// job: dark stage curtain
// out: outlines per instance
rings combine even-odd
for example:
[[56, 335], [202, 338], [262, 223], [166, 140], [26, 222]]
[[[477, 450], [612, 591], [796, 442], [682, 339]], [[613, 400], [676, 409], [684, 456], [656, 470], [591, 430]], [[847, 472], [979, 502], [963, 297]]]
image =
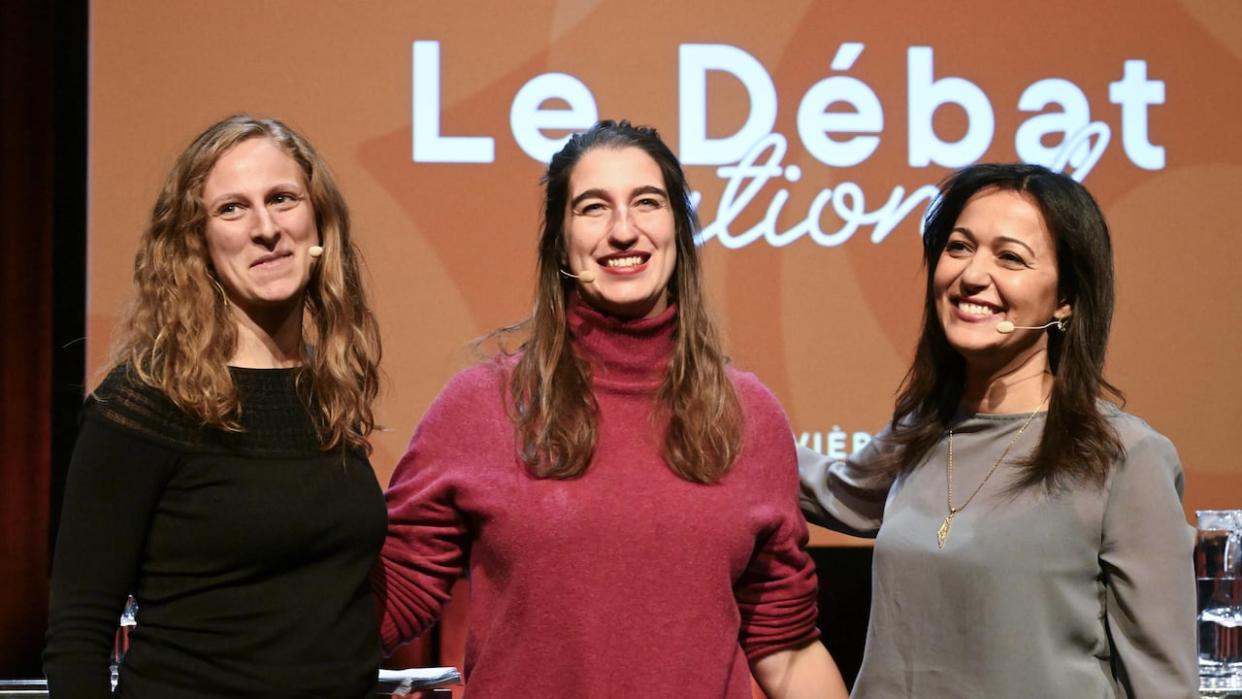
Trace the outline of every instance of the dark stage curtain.
[[0, 678], [42, 676], [40, 657], [46, 623], [52, 502], [63, 468], [54, 466], [64, 449], [52, 446], [59, 431], [75, 423], [73, 398], [58, 411], [57, 372], [78, 370], [70, 385], [81, 385], [81, 348], [68, 350], [76, 357], [67, 364], [60, 345], [82, 334], [85, 185], [85, 2], [20, 1], [0, 3]]

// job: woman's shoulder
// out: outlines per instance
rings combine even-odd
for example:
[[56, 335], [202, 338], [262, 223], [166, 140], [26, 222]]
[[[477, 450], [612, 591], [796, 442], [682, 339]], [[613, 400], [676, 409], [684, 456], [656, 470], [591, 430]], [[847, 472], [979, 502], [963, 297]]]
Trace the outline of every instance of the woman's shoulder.
[[1134, 473], [1143, 472], [1162, 479], [1170, 475], [1180, 482], [1182, 469], [1176, 448], [1170, 439], [1149, 424], [1146, 420], [1123, 410], [1112, 403], [1102, 402], [1101, 413], [1117, 433], [1124, 452], [1118, 466], [1122, 470]]
[[1111, 402], [1101, 401], [1100, 406], [1100, 412], [1116, 431], [1122, 444], [1125, 448], [1146, 443], [1153, 443], [1167, 445], [1172, 449], [1172, 442], [1144, 419], [1126, 411]]
[[507, 394], [511, 363], [503, 357], [480, 362], [460, 370], [449, 379], [442, 388], [429, 409], [428, 415], [451, 413], [457, 419], [479, 414], [480, 411], [503, 406]]
[[184, 446], [202, 443], [204, 429], [201, 422], [176, 405], [162, 390], [144, 381], [130, 365], [122, 364], [113, 368], [87, 398], [83, 411], [83, 420], [94, 420], [145, 438], [177, 446]]
[[760, 430], [778, 428], [787, 431], [791, 430], [788, 417], [780, 401], [772, 390], [753, 373], [730, 367], [727, 369], [729, 377], [737, 393], [738, 400], [749, 426]]
[[167, 413], [174, 411], [181, 412], [170, 398], [160, 389], [143, 380], [139, 373], [128, 364], [122, 364], [112, 368], [95, 389], [88, 395], [86, 404], [88, 408], [108, 415], [120, 413], [137, 415], [157, 414], [161, 417], [167, 417]]
[[501, 356], [494, 359], [479, 362], [460, 370], [449, 379], [440, 395], [457, 396], [468, 396], [493, 393], [506, 387], [513, 363], [506, 357]]
[[779, 411], [783, 415], [784, 411], [774, 392], [753, 373], [730, 366], [726, 368], [727, 374], [737, 393], [739, 400], [744, 407]]
[[726, 370], [728, 376], [738, 393], [740, 401], [760, 401], [780, 405], [775, 395], [768, 386], [761, 381], [754, 373], [737, 368], [729, 365]]

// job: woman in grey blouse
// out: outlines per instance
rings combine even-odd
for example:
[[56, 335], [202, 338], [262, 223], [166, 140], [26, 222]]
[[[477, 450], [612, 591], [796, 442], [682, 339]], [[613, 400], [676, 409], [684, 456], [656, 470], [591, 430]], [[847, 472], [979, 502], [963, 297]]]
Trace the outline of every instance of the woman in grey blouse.
[[1090, 194], [1070, 177], [1034, 165], [971, 165], [948, 179], [928, 219], [924, 237], [927, 278], [922, 335], [889, 424], [866, 449], [841, 463], [800, 448], [804, 511], [809, 520], [835, 530], [875, 537], [871, 616], [864, 661], [854, 688], [855, 697], [1192, 697], [1196, 696], [1195, 595], [1192, 566], [1193, 534], [1181, 510], [1182, 472], [1174, 446], [1150, 426], [1101, 398], [1122, 396], [1101, 376], [1113, 305], [1112, 255], [1107, 225]]

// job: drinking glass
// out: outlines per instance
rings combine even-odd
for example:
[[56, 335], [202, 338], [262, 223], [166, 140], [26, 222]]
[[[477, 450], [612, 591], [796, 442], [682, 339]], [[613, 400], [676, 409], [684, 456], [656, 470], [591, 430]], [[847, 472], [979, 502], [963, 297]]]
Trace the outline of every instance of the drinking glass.
[[1197, 539], [1194, 556], [1198, 597], [1198, 653], [1200, 674], [1203, 686], [1220, 689], [1242, 689], [1242, 510], [1197, 510]]
[[138, 604], [133, 596], [129, 596], [122, 612], [114, 639], [113, 651], [109, 664], [111, 689], [115, 692], [119, 679], [119, 671], [120, 665], [129, 646], [129, 635], [132, 628], [137, 625], [136, 618], [138, 610]]

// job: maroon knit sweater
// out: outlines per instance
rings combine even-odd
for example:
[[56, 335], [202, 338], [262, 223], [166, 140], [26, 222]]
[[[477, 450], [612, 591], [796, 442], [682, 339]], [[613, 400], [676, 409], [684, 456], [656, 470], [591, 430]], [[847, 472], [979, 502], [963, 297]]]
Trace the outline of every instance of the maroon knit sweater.
[[714, 486], [691, 483], [673, 475], [660, 456], [664, 430], [652, 421], [653, 399], [665, 372], [675, 330], [675, 307], [649, 320], [621, 321], [576, 302], [569, 311], [575, 349], [591, 363], [599, 416], [595, 456], [586, 474], [574, 480], [534, 479], [515, 456], [515, 431], [503, 407], [504, 371], [498, 364], [476, 366], [455, 376], [430, 408], [395, 471], [388, 492], [389, 530], [374, 580], [382, 605], [381, 634], [387, 650], [422, 633], [436, 620], [456, 578], [467, 572], [471, 594], [465, 664], [468, 697], [751, 697], [747, 661], [816, 639], [816, 577], [804, 548], [808, 533], [798, 506], [796, 461], [790, 427], [776, 399], [751, 373], [731, 372], [745, 414], [745, 448], [730, 472]]

